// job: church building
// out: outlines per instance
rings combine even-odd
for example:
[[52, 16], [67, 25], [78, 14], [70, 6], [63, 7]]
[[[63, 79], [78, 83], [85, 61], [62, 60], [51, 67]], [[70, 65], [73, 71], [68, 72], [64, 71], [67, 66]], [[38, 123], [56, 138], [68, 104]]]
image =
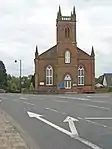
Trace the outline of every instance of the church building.
[[65, 92], [94, 92], [95, 78], [95, 57], [93, 45], [90, 54], [87, 53], [83, 50], [78, 47], [77, 48], [76, 31], [76, 17], [75, 6], [73, 9], [70, 16], [63, 16], [61, 11], [61, 7], [59, 5], [59, 9], [57, 14], [56, 25], [56, 45], [55, 45], [41, 54], [39, 55], [38, 51], [38, 47], [36, 45], [35, 60], [34, 58], [35, 66], [35, 90], [37, 91], [56, 92], [60, 91]]

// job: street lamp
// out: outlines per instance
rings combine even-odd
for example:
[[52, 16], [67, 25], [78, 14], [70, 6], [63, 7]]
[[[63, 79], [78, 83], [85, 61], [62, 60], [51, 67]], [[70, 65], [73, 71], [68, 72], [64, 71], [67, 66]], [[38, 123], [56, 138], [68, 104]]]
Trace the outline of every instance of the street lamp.
[[[21, 60], [19, 60], [20, 65], [19, 69], [20, 75], [20, 94], [22, 89], [21, 86]], [[15, 63], [17, 63], [17, 60], [15, 60]]]

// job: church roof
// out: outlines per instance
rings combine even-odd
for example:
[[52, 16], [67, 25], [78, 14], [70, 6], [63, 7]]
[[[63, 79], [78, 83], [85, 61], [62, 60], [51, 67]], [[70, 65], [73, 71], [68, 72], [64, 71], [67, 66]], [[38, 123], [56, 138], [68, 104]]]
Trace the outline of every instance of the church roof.
[[56, 45], [52, 47], [41, 54], [39, 55], [39, 59], [56, 59], [57, 55], [57, 45]]
[[[57, 45], [56, 45], [52, 47], [41, 54], [39, 55], [39, 59], [56, 59], [57, 55]], [[88, 59], [89, 57], [90, 59], [90, 55], [84, 51], [77, 47], [78, 52], [78, 56], [79, 58], [83, 56]]]

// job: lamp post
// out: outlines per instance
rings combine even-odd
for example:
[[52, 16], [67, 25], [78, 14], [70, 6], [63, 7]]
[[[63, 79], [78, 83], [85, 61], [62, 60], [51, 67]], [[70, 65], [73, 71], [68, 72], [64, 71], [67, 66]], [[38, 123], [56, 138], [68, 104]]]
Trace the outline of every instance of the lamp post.
[[[20, 77], [19, 75], [20, 81], [20, 94], [22, 89], [21, 84], [21, 62], [23, 61], [19, 60], [19, 73]], [[17, 63], [17, 60], [15, 60], [15, 63]]]

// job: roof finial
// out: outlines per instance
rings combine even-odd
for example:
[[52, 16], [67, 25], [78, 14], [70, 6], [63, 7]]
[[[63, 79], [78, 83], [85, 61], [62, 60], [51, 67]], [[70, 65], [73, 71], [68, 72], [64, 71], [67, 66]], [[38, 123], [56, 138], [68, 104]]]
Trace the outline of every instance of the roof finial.
[[95, 57], [94, 49], [92, 45], [91, 57]]
[[57, 20], [61, 20], [62, 15], [61, 12], [61, 8], [59, 4], [59, 10], [57, 14]]
[[61, 11], [61, 6], [59, 4], [59, 16], [62, 16]]
[[76, 14], [75, 9], [75, 5], [73, 8], [73, 15], [75, 15]]
[[38, 55], [38, 46], [36, 45], [35, 57], [39, 56]]

